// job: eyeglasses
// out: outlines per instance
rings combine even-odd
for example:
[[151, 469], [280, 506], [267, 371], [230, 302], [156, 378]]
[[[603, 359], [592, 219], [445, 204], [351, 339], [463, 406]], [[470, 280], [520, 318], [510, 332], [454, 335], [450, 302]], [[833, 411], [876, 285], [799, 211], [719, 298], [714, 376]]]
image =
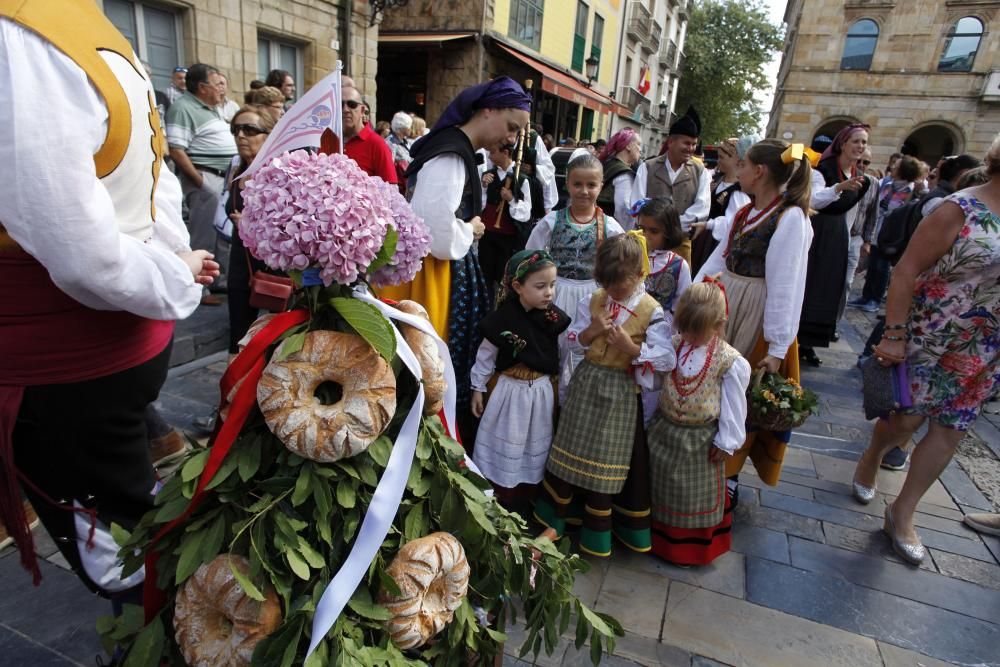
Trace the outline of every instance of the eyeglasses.
[[343, 100], [343, 105], [348, 107], [349, 109], [354, 110], [361, 106], [362, 102], [351, 100]]
[[244, 136], [249, 137], [254, 137], [263, 134], [269, 134], [269, 131], [256, 125], [248, 124], [237, 124], [232, 127], [232, 133], [234, 137], [238, 136], [240, 132], [243, 132]]

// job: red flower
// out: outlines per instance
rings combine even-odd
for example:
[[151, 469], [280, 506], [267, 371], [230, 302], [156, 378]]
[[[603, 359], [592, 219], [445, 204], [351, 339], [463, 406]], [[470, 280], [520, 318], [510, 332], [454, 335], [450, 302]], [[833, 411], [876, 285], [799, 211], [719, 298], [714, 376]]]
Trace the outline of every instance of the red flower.
[[953, 400], [955, 407], [962, 409], [976, 409], [985, 401], [992, 391], [993, 387], [993, 382], [992, 378], [989, 374], [985, 372], [973, 377], [967, 377], [960, 379], [960, 385], [966, 390]]
[[924, 279], [918, 281], [916, 288], [918, 292], [922, 293], [927, 297], [933, 299], [941, 299], [947, 296], [948, 292], [948, 282], [938, 274], [933, 274]]
[[959, 236], [962, 238], [965, 238], [969, 236], [971, 232], [971, 227], [967, 224], [965, 224], [960, 232]]
[[970, 378], [979, 374], [983, 369], [983, 363], [980, 357], [973, 355], [955, 352], [947, 352], [940, 359], [940, 366], [953, 374], [961, 377]]

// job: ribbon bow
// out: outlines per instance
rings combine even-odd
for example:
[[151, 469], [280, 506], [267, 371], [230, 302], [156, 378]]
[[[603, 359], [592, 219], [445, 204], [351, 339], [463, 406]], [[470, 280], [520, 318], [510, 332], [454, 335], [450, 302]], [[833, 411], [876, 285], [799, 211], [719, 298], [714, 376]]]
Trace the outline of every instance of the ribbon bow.
[[726, 293], [725, 287], [722, 281], [708, 275], [703, 277], [703, 282], [716, 285], [722, 293], [725, 301], [726, 307], [726, 317], [729, 318], [729, 306], [728, 297]]
[[788, 164], [794, 161], [802, 160], [805, 149], [804, 145], [800, 143], [795, 143], [788, 146], [781, 155], [781, 159], [784, 164]]
[[642, 255], [643, 259], [642, 274], [644, 278], [651, 273], [651, 269], [646, 238], [641, 230], [631, 230], [626, 233], [632, 237], [638, 240], [642, 248]]
[[821, 157], [821, 153], [818, 152], [807, 146], [804, 150], [804, 155], [809, 161], [811, 166], [814, 168], [817, 166]]
[[638, 216], [641, 210], [652, 198], [642, 198], [633, 203], [628, 212], [630, 216], [634, 217]]

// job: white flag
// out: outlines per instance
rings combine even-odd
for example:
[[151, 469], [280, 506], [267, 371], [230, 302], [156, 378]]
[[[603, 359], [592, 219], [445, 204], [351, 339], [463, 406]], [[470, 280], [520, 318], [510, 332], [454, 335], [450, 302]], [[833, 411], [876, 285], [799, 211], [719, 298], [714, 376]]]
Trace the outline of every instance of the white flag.
[[252, 163], [240, 176], [247, 177], [273, 158], [286, 152], [304, 148], [319, 148], [322, 134], [328, 128], [342, 141], [342, 108], [341, 77], [342, 63], [338, 60], [335, 70], [315, 85], [292, 106], [277, 123], [269, 135]]

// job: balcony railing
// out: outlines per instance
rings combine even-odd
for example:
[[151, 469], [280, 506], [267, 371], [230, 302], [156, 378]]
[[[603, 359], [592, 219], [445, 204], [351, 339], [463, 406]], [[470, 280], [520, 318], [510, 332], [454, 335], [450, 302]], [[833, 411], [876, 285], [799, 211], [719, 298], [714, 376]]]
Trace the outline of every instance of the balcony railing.
[[676, 67], [677, 57], [677, 44], [672, 40], [667, 41], [663, 41], [659, 53], [659, 60], [660, 64], [665, 66], [672, 71]]
[[619, 91], [618, 101], [632, 112], [632, 117], [638, 120], [650, 114], [651, 101], [636, 89], [629, 86], [623, 86]]
[[650, 12], [643, 2], [633, 0], [629, 5], [629, 10], [627, 26], [627, 32], [630, 37], [641, 43], [649, 39], [652, 19]]
[[643, 50], [649, 53], [654, 53], [659, 50], [661, 41], [662, 29], [660, 25], [654, 20], [651, 24], [650, 34], [648, 39], [642, 42], [640, 46]]

